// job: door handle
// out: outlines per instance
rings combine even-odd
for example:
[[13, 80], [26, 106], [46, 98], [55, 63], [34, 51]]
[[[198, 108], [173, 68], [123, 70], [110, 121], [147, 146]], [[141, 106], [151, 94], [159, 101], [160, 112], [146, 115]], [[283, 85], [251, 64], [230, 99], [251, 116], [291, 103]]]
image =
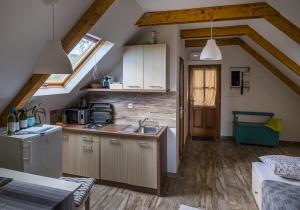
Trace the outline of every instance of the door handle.
[[84, 150], [89, 151], [93, 151], [93, 147], [91, 146], [84, 146], [86, 145], [82, 146]]
[[180, 107], [179, 113], [180, 111], [179, 115], [180, 113], [180, 117], [182, 120], [184, 113], [184, 108], [182, 107]]
[[163, 88], [160, 86], [149, 86], [152, 88]]
[[92, 143], [94, 141], [91, 139], [85, 139], [84, 137], [83, 141], [86, 142]]
[[113, 144], [120, 144], [120, 141], [117, 139], [110, 139], [110, 143]]
[[130, 86], [130, 85], [127, 87], [132, 88], [140, 88], [140, 86]]
[[138, 142], [139, 146], [142, 147], [147, 148], [145, 147], [150, 147], [150, 145], [146, 142]]

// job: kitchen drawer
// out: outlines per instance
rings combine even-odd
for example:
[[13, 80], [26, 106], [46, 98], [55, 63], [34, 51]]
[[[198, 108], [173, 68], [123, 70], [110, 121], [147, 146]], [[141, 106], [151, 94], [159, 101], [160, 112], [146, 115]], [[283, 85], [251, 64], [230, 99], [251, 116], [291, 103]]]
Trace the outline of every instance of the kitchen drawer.
[[256, 202], [257, 205], [259, 209], [261, 209], [262, 195], [262, 188], [258, 181], [257, 175], [256, 174], [254, 170], [252, 172], [252, 193]]
[[77, 139], [80, 141], [81, 141], [85, 144], [90, 144], [94, 142], [99, 143], [99, 138], [97, 136], [89, 135], [77, 135]]

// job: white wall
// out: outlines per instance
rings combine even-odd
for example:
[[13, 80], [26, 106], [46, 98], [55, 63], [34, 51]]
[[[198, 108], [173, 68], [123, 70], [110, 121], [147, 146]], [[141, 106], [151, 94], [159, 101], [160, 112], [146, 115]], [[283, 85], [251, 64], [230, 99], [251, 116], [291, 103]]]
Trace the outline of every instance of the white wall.
[[[277, 78], [238, 46], [226, 46], [221, 48], [223, 59], [221, 62], [202, 62], [189, 61], [189, 65], [206, 64], [222, 64], [221, 81], [221, 136], [232, 136], [232, 111], [236, 110], [247, 111], [259, 111], [274, 112], [276, 116], [282, 118], [284, 130], [280, 135], [280, 140], [295, 141], [300, 141], [299, 116], [300, 118], [300, 97]], [[250, 91], [245, 93], [244, 95], [240, 95], [237, 90], [230, 90], [229, 86], [230, 82], [230, 66], [249, 66], [251, 78], [250, 85]], [[201, 49], [190, 48], [186, 50], [188, 54], [193, 50], [199, 50]]]

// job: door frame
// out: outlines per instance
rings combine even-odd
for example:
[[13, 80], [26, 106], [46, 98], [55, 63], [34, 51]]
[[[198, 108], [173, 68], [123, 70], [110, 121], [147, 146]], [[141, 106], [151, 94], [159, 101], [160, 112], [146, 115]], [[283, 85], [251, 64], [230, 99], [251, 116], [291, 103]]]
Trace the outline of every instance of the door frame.
[[182, 159], [183, 155], [184, 148], [185, 142], [184, 129], [185, 131], [185, 108], [184, 97], [185, 93], [184, 89], [185, 87], [185, 83], [184, 60], [182, 57], [179, 57], [179, 85], [178, 83], [179, 91], [178, 101], [179, 111], [179, 153], [179, 158]]
[[207, 64], [205, 65], [189, 65], [188, 68], [189, 72], [188, 73], [188, 110], [189, 108], [188, 117], [188, 132], [190, 137], [192, 137], [192, 135], [190, 131], [190, 129], [191, 121], [190, 123], [192, 109], [190, 108], [192, 104], [191, 95], [191, 88], [192, 70], [195, 68], [203, 68], [214, 67], [218, 70], [217, 76], [218, 74], [217, 81], [218, 79], [217, 84], [219, 84], [218, 91], [217, 89], [218, 94], [217, 98], [219, 102], [217, 103], [219, 104], [217, 112], [217, 132], [215, 136], [215, 138], [220, 138], [221, 116], [221, 84], [222, 86], [221, 79], [221, 64]]

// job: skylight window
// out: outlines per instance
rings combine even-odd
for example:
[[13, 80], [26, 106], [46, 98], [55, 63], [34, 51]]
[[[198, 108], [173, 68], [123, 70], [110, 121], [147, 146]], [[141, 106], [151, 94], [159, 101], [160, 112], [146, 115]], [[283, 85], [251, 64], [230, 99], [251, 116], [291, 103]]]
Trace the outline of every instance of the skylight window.
[[[96, 47], [100, 40], [100, 39], [96, 37], [89, 34], [86, 34], [80, 41], [72, 50], [68, 55], [69, 58], [73, 67], [74, 73], [80, 65], [81, 63], [85, 61]], [[52, 74], [47, 80], [45, 83], [47, 87], [47, 85], [61, 85], [72, 75], [68, 74]]]

